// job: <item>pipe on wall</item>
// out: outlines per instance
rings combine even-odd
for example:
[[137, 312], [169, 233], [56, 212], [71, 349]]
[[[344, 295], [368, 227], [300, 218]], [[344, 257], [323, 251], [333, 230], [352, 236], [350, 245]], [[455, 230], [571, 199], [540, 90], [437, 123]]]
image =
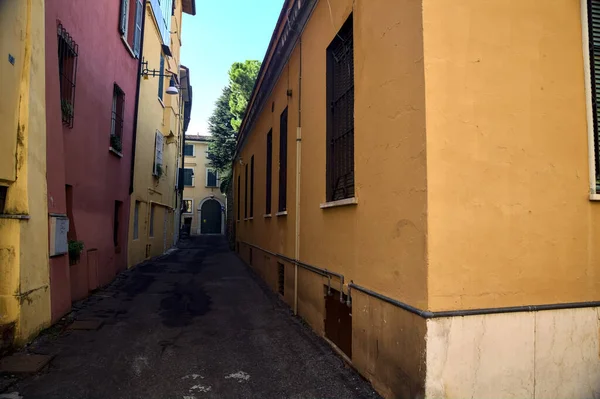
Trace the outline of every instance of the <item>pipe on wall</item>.
[[[302, 39], [300, 36], [299, 41], [299, 68], [298, 91], [298, 125], [296, 135], [296, 174], [295, 181], [296, 181], [295, 200], [295, 260], [300, 258], [299, 250], [300, 240], [300, 194], [301, 184], [300, 180], [301, 176], [301, 143], [302, 137], [301, 130], [302, 126], [301, 119], [302, 67]], [[294, 314], [297, 315], [298, 311], [298, 265], [295, 261], [294, 266]]]

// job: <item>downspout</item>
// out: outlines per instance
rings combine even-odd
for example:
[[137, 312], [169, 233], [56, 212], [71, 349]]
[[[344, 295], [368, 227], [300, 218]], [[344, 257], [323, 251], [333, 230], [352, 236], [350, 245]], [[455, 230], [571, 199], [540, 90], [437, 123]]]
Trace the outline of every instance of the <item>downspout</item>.
[[[301, 97], [302, 87], [302, 38], [300, 35], [299, 42], [299, 72], [298, 95], [298, 124], [296, 138], [296, 187], [295, 191], [296, 195], [295, 202], [295, 259], [299, 261], [300, 229], [300, 190], [301, 186], [300, 182], [301, 172], [301, 129], [302, 111], [301, 107], [302, 95]], [[298, 315], [298, 264], [296, 260], [294, 264], [294, 314]]]
[[139, 105], [141, 82], [142, 65], [144, 42], [145, 25], [146, 15], [146, 0], [142, 0], [142, 5], [143, 9], [141, 34], [140, 41], [140, 51], [138, 56], [139, 58], [137, 76], [136, 95], [134, 109], [133, 134], [132, 141], [132, 153], [130, 173], [130, 179], [129, 194], [131, 195], [134, 190], [134, 172], [135, 168], [136, 146], [138, 119]]

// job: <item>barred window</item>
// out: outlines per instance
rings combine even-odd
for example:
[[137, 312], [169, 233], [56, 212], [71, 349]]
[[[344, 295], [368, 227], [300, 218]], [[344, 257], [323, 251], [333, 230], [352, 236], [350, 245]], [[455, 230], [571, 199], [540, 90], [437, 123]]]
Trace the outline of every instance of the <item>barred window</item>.
[[122, 152], [122, 141], [125, 95], [118, 85], [114, 84], [112, 104], [111, 127], [110, 146], [118, 152]]
[[595, 192], [600, 194], [600, 166], [599, 131], [598, 124], [600, 117], [600, 108], [598, 102], [600, 99], [600, 0], [588, 0], [588, 27], [589, 35], [590, 69], [592, 92], [594, 135], [595, 175]]
[[251, 174], [250, 181], [250, 219], [254, 216], [253, 212], [254, 202], [254, 154], [251, 158], [251, 169], [250, 176]]
[[58, 40], [58, 52], [59, 72], [62, 119], [64, 125], [72, 129], [74, 120], [75, 91], [76, 81], [77, 62], [78, 52], [78, 45], [60, 23], [57, 28]]
[[158, 96], [161, 101], [164, 101], [164, 79], [165, 79], [164, 75], [165, 69], [165, 60], [163, 55], [161, 52], [160, 57], [160, 62], [159, 67], [160, 75], [158, 78]]
[[241, 209], [240, 203], [241, 205], [241, 177], [242, 176], [238, 175], [237, 182], [237, 194], [235, 197], [237, 200], [237, 221], [241, 220], [240, 219]]
[[246, 164], [245, 167], [245, 188], [244, 186], [245, 191], [245, 195], [244, 212], [244, 218], [247, 219], [248, 215], [248, 164]]
[[271, 214], [271, 206], [272, 184], [272, 130], [270, 130], [267, 135], [266, 161], [266, 203], [265, 214]]
[[282, 212], [286, 211], [287, 207], [287, 140], [288, 110], [287, 107], [280, 116], [280, 140], [279, 163], [279, 196], [278, 211]]
[[333, 201], [355, 197], [354, 153], [354, 74], [353, 51], [353, 22], [351, 14], [327, 49], [327, 102], [328, 106], [327, 115], [327, 201]]

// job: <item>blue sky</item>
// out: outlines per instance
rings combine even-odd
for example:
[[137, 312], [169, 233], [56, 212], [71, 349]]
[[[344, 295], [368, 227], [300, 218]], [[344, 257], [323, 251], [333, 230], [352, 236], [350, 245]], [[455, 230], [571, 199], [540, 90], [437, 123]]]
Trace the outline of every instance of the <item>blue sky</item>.
[[184, 14], [182, 28], [182, 46], [181, 63], [190, 69], [190, 78], [193, 89], [193, 101], [191, 119], [187, 134], [207, 134], [207, 122], [214, 108], [214, 104], [228, 80], [227, 71], [233, 62], [254, 59], [262, 61], [284, 0], [196, 0], [196, 17]]

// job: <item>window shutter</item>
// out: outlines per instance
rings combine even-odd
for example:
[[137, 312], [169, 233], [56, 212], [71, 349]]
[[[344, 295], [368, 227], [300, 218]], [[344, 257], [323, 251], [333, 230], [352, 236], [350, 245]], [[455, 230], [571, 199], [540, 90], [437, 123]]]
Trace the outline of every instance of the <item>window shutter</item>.
[[128, 17], [129, 4], [129, 0], [121, 0], [120, 17], [119, 28], [119, 32], [123, 35], [125, 35], [127, 31]]
[[134, 46], [133, 50], [135, 55], [138, 56], [140, 55], [141, 40], [142, 34], [142, 28], [143, 8], [143, 4], [141, 0], [133, 0], [136, 1], [135, 20], [134, 42]]
[[154, 174], [157, 175], [157, 165], [161, 165], [162, 167], [163, 159], [163, 134], [158, 131], [156, 132], [155, 141], [155, 155], [154, 170]]

